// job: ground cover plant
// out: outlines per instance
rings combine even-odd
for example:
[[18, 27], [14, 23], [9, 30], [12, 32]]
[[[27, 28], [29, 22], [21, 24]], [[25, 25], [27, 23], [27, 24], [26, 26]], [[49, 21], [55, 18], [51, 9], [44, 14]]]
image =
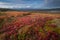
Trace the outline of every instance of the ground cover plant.
[[[47, 15], [45, 16], [45, 14], [42, 15], [38, 13], [35, 13], [35, 14], [34, 13], [31, 13], [31, 14], [21, 14], [21, 15], [14, 16], [12, 15], [12, 16], [7, 16], [6, 14], [5, 15], [2, 15], [0, 16], [0, 40], [60, 40], [60, 16], [56, 16], [57, 14], [55, 16], [53, 15], [52, 14], [50, 15], [49, 13], [48, 16]], [[2, 14], [2, 13], [1, 13]], [[60, 14], [59, 15], [60, 15]], [[52, 16], [51, 16], [52, 15]]]

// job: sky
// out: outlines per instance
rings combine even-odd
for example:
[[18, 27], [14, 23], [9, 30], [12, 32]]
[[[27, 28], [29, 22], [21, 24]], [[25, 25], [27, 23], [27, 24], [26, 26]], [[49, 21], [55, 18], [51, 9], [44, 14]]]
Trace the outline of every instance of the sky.
[[30, 8], [35, 9], [42, 9], [55, 8], [60, 8], [60, 0], [0, 0], [0, 8], [18, 8], [16, 9], [21, 8], [29, 8], [32, 9]]

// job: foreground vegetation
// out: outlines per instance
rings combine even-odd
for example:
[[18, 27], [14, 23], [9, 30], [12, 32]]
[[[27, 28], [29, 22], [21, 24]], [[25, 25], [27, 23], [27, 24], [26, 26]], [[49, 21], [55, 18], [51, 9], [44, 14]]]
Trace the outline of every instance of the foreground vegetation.
[[[11, 13], [9, 12], [9, 13], [8, 12], [6, 13], [6, 12], [0, 12], [0, 40], [60, 40], [60, 16], [59, 16], [60, 14], [57, 15], [57, 14], [55, 15], [56, 14], [52, 15], [52, 14], [49, 14], [47, 15], [47, 14], [32, 13], [32, 12], [27, 12], [25, 13], [25, 12], [18, 12], [18, 13], [14, 12], [15, 14], [12, 15], [12, 14], [11, 14], [12, 12]], [[8, 14], [7, 14], [8, 13]], [[10, 14], [9, 13], [10, 13]], [[9, 14], [9, 15], [8, 14]], [[18, 14], [18, 15], [17, 15]], [[10, 15], [10, 16], [9, 16]]]

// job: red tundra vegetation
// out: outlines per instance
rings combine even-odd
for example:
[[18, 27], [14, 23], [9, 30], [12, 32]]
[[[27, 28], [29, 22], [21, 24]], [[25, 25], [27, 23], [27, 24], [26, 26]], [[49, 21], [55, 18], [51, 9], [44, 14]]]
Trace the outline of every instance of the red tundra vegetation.
[[60, 16], [57, 15], [60, 15], [60, 14], [56, 15], [58, 14], [45, 14], [41, 13], [43, 14], [36, 14], [38, 13], [33, 14], [35, 13], [28, 14], [29, 12], [26, 14], [23, 13], [22, 15], [24, 16], [19, 15], [21, 16], [11, 16], [9, 17], [5, 15], [7, 17], [0, 18], [0, 40], [60, 40]]

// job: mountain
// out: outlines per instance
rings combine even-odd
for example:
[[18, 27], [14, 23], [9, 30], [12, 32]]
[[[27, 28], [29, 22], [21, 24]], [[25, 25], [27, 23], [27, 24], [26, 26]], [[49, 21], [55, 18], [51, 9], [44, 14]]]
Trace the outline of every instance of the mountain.
[[0, 11], [60, 11], [60, 8], [56, 8], [48, 9], [27, 9], [29, 8], [21, 9], [12, 9], [4, 8], [0, 8]]
[[0, 8], [0, 11], [14, 11], [14, 9], [4, 8]]

